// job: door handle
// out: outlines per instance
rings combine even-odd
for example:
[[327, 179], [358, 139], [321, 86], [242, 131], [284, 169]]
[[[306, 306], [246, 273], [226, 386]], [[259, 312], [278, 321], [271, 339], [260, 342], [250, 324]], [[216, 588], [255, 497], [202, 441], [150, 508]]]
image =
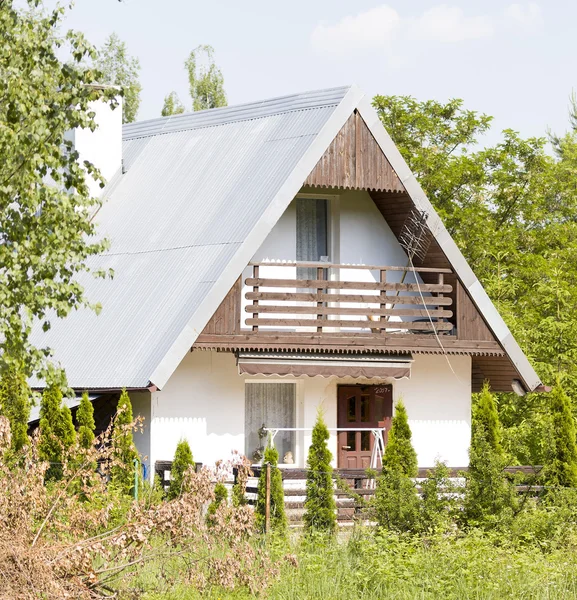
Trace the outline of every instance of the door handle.
[[351, 449], [351, 446], [342, 446], [341, 448], [344, 450], [348, 450]]

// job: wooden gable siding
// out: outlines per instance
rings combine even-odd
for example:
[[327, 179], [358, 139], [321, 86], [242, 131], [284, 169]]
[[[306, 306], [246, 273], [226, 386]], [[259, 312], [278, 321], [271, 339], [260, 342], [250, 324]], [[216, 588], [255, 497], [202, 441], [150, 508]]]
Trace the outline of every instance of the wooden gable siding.
[[242, 289], [241, 282], [241, 278], [239, 277], [211, 318], [200, 335], [206, 334], [211, 335], [228, 335], [240, 333], [240, 314]]
[[398, 192], [406, 192], [403, 185], [360, 115], [355, 111], [349, 118], [305, 181], [303, 185], [324, 188], [329, 187], [350, 189], [383, 190]]
[[472, 392], [480, 392], [485, 381], [488, 381], [492, 390], [496, 392], [512, 392], [512, 381], [516, 379], [520, 379], [519, 375], [511, 361], [506, 357], [472, 356]]
[[478, 340], [493, 341], [495, 338], [461, 283], [457, 281], [457, 290], [456, 294], [457, 300], [457, 333], [458, 339], [467, 340]]

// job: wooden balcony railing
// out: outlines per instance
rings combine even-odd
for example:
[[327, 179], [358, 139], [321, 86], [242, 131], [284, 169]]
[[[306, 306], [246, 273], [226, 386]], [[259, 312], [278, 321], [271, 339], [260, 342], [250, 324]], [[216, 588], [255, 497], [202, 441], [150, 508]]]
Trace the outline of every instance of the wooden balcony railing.
[[[449, 320], [452, 316], [452, 298], [444, 295], [452, 292], [452, 286], [444, 283], [444, 275], [451, 273], [450, 269], [414, 268], [415, 273], [436, 274], [437, 283], [423, 283], [415, 280], [412, 269], [403, 267], [294, 262], [272, 263], [251, 263], [253, 273], [243, 283], [253, 290], [246, 292], [245, 297], [250, 303], [243, 309], [250, 314], [244, 323], [257, 333], [260, 328], [322, 333], [328, 329], [332, 332], [342, 330], [373, 334], [400, 333], [449, 333], [454, 327]], [[276, 276], [278, 268], [291, 268], [293, 273], [304, 269], [315, 278], [262, 278], [262, 271], [274, 269]], [[346, 273], [360, 271], [364, 273], [371, 271], [379, 273], [378, 281], [365, 276], [365, 281], [346, 280]], [[409, 276], [410, 282], [405, 281], [405, 274]], [[392, 281], [394, 272], [396, 281]]]

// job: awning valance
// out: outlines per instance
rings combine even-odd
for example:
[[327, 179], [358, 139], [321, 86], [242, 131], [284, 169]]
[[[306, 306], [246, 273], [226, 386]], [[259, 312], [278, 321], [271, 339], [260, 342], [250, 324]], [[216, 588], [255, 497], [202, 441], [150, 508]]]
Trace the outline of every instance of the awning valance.
[[341, 377], [395, 379], [409, 377], [413, 360], [411, 355], [358, 354], [352, 355], [329, 353], [266, 352], [238, 352], [237, 357], [239, 373], [251, 375], [303, 376]]

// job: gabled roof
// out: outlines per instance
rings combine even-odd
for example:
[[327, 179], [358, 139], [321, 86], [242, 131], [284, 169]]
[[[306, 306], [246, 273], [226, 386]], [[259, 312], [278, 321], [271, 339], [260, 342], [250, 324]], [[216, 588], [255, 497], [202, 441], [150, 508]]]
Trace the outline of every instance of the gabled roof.
[[87, 310], [78, 311], [58, 323], [38, 341], [55, 349], [55, 356], [66, 368], [70, 386], [89, 389], [163, 387], [236, 280], [354, 110], [358, 110], [416, 205], [428, 212], [430, 229], [449, 259], [458, 276], [521, 375], [528, 389], [534, 389], [540, 381], [433, 209], [371, 107], [369, 98], [354, 86], [300, 94], [254, 103], [151, 120], [124, 126], [123, 171], [116, 174], [105, 191], [106, 201], [97, 217], [100, 232], [111, 240], [110, 251], [91, 260], [92, 268], [115, 269], [114, 280], [83, 279], [89, 300], [102, 302], [103, 308], [99, 316]]

